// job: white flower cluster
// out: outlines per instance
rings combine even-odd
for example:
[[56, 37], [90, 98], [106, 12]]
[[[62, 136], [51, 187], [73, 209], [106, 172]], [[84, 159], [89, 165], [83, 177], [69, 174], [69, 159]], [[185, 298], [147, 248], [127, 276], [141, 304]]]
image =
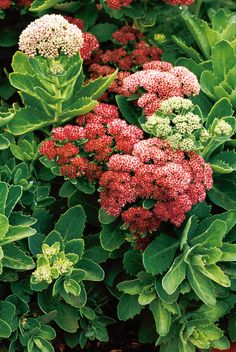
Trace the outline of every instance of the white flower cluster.
[[166, 114], [176, 111], [176, 112], [180, 112], [182, 110], [189, 110], [193, 108], [193, 104], [191, 100], [182, 98], [183, 97], [172, 97], [168, 99], [163, 101], [160, 106], [159, 110]]
[[231, 134], [232, 132], [232, 128], [230, 124], [223, 120], [220, 120], [216, 125], [214, 131], [217, 135], [226, 135], [226, 136]]
[[49, 264], [37, 268], [32, 274], [37, 282], [40, 282], [45, 281], [49, 283], [53, 282], [52, 281], [51, 272], [51, 268]]
[[52, 59], [58, 56], [61, 52], [69, 56], [73, 56], [79, 52], [83, 44], [83, 35], [81, 30], [75, 25], [71, 24], [61, 15], [52, 14], [50, 15], [45, 15], [34, 21], [29, 24], [21, 34], [19, 40], [19, 49], [27, 55], [27, 56], [32, 57], [36, 56], [37, 54], [43, 56], [43, 57]]
[[192, 112], [194, 105], [190, 100], [179, 97], [174, 97], [163, 101], [159, 110], [153, 115], [148, 118], [145, 126], [148, 132], [157, 137], [168, 140], [168, 141], [172, 148], [187, 151], [195, 150], [201, 148], [201, 143], [206, 142], [209, 137], [209, 133], [203, 127], [202, 122], [200, 117]]

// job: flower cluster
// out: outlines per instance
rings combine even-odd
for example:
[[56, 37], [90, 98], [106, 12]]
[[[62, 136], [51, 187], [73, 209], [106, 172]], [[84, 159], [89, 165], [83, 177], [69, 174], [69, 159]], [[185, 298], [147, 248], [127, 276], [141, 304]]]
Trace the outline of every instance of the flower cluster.
[[19, 49], [24, 52], [27, 56], [32, 57], [36, 56], [38, 54], [46, 58], [50, 58], [52, 59], [58, 56], [60, 52], [64, 53], [65, 55], [72, 56], [79, 52], [83, 44], [83, 35], [80, 29], [75, 25], [68, 22], [63, 16], [59, 15], [52, 14], [50, 15], [45, 15], [37, 19], [29, 24], [22, 32], [19, 39]]
[[130, 5], [131, 4], [133, 0], [106, 0], [106, 3], [109, 8], [114, 10], [118, 10], [122, 7], [126, 7]]
[[[191, 209], [193, 205], [204, 200], [206, 196], [206, 189], [212, 188], [212, 171], [209, 165], [204, 162], [203, 158], [194, 152], [190, 152], [176, 151], [171, 148], [168, 143], [157, 138], [151, 138], [149, 139], [140, 141], [134, 145], [132, 155], [114, 155], [109, 159], [108, 166], [108, 170], [104, 172], [100, 180], [101, 192], [100, 196], [102, 209], [103, 207], [109, 215], [117, 216], [121, 215], [123, 222], [129, 226], [131, 231], [137, 233], [146, 233], [151, 232], [157, 229], [162, 221], [169, 221], [179, 227], [184, 220], [186, 213]], [[147, 209], [141, 205], [144, 200], [153, 200], [152, 206]]]
[[6, 9], [10, 7], [11, 5], [11, 0], [0, 0], [0, 8], [5, 10]]
[[192, 2], [193, 4], [195, 0], [165, 0], [163, 1], [170, 5], [174, 6], [177, 5], [181, 6], [182, 5], [188, 6], [192, 4]]
[[150, 45], [144, 40], [145, 38], [142, 33], [128, 25], [127, 24], [112, 34], [115, 44], [120, 46], [110, 50], [96, 50], [88, 64], [88, 71], [91, 79], [95, 79], [100, 76], [107, 76], [116, 70], [114, 69], [119, 69], [118, 77], [111, 85], [108, 90], [109, 93], [113, 93], [122, 94], [123, 79], [130, 75], [130, 71], [135, 71], [145, 63], [159, 60], [162, 54], [162, 50], [156, 47]]
[[51, 246], [46, 245], [48, 244], [42, 244], [42, 254], [37, 255], [37, 266], [36, 270], [32, 273], [32, 277], [31, 281], [35, 284], [45, 281], [49, 284], [55, 279], [64, 274], [69, 272], [72, 268], [74, 264], [71, 260], [68, 259], [66, 254], [62, 251], [60, 251], [60, 245], [58, 241]]
[[112, 38], [119, 44], [123, 46], [125, 46], [129, 43], [134, 42], [134, 43], [140, 41], [138, 40], [143, 39], [145, 38], [144, 34], [139, 31], [138, 29], [134, 28], [129, 25], [125, 25], [116, 31], [112, 34]]
[[223, 136], [231, 135], [232, 131], [232, 126], [227, 122], [223, 120], [219, 120], [216, 125], [214, 129], [214, 133], [218, 135], [225, 135]]
[[201, 142], [206, 142], [209, 136], [207, 130], [203, 127], [202, 122], [200, 117], [192, 112], [194, 105], [190, 100], [179, 97], [172, 97], [162, 102], [158, 111], [153, 115], [149, 117], [145, 125], [147, 131], [154, 136], [167, 140], [172, 148], [186, 151], [197, 150], [203, 147]]
[[40, 149], [40, 153], [45, 156], [50, 160], [54, 160], [59, 165], [61, 174], [69, 178], [85, 176], [90, 182], [100, 178], [103, 167], [113, 153], [122, 153], [131, 154], [134, 146], [139, 140], [143, 138], [143, 134], [142, 130], [135, 126], [130, 126], [123, 120], [119, 118], [118, 109], [112, 105], [100, 103], [93, 111], [77, 118], [76, 121], [78, 125], [67, 125], [64, 127], [60, 127], [53, 129], [53, 133], [52, 140], [44, 141]]
[[17, 0], [17, 6], [21, 7], [25, 6], [26, 7], [30, 7], [31, 4], [33, 0]]
[[[80, 52], [82, 59], [87, 60], [91, 58], [93, 51], [97, 50], [99, 47], [99, 42], [97, 38], [92, 34], [88, 32], [83, 32], [83, 45], [81, 49], [80, 48]], [[68, 16], [64, 16], [65, 19], [70, 23], [76, 25], [82, 32], [84, 27], [84, 23], [81, 19]]]
[[173, 67], [169, 62], [155, 61], [145, 63], [142, 70], [134, 73], [123, 80], [123, 95], [130, 96], [139, 93], [141, 87], [147, 92], [143, 93], [140, 93], [140, 97], [137, 101], [137, 105], [142, 108], [143, 108], [145, 115], [150, 116], [159, 108], [163, 100], [165, 100], [171, 97], [182, 97], [192, 95], [199, 95], [200, 87], [196, 76], [186, 68], [181, 66]]

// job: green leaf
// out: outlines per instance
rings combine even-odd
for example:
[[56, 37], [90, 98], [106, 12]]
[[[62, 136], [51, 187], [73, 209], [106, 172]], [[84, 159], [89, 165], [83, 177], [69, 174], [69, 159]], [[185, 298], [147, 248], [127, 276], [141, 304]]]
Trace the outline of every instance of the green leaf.
[[115, 24], [106, 22], [102, 23], [95, 25], [90, 29], [90, 32], [96, 36], [99, 41], [100, 42], [104, 42], [110, 40], [113, 32], [115, 32], [118, 28]]
[[98, 103], [97, 101], [87, 97], [82, 98], [76, 99], [76, 102], [69, 100], [62, 104], [62, 113], [59, 115], [61, 122], [65, 123], [66, 122], [79, 115], [83, 115], [87, 113], [93, 109]]
[[31, 61], [32, 63], [31, 59], [29, 59], [27, 55], [20, 51], [16, 51], [13, 57], [12, 62], [12, 67], [15, 73], [27, 73], [31, 75], [32, 75], [35, 73], [30, 63]]
[[99, 211], [98, 217], [100, 222], [103, 224], [109, 224], [115, 221], [116, 219], [116, 217], [108, 214], [105, 210], [106, 209], [100, 208]]
[[85, 225], [86, 217], [85, 213], [82, 207], [83, 206], [78, 205], [71, 208], [61, 215], [60, 219], [58, 221], [55, 226], [55, 230], [59, 232], [61, 235], [64, 241], [66, 241], [76, 239], [82, 237]]
[[12, 332], [11, 327], [2, 319], [0, 319], [0, 337], [3, 338], [9, 338]]
[[21, 108], [17, 108], [14, 112], [14, 117], [8, 124], [8, 128], [10, 132], [14, 135], [21, 135], [28, 132], [38, 129], [39, 129], [45, 126], [53, 123], [54, 121], [52, 117], [49, 118], [44, 112], [32, 107], [28, 106], [27, 107]]
[[214, 292], [213, 285], [210, 279], [206, 278], [202, 273], [201, 274], [196, 266], [195, 268], [190, 264], [188, 265], [187, 274], [188, 280], [192, 288], [196, 294], [206, 305], [211, 306], [215, 306], [216, 302], [216, 300]]
[[195, 236], [199, 235], [206, 231], [211, 225], [215, 220], [220, 220], [224, 221], [227, 227], [227, 234], [233, 228], [236, 223], [236, 210], [230, 210], [220, 214], [216, 214], [207, 218], [200, 222], [195, 232]]
[[218, 284], [225, 287], [230, 287], [231, 283], [228, 277], [216, 264], [212, 264], [204, 267], [199, 266], [199, 270], [207, 277]]
[[219, 247], [222, 245], [222, 241], [224, 237], [227, 232], [227, 226], [225, 222], [217, 219], [210, 226], [204, 233], [196, 237], [191, 240], [191, 245], [193, 246], [197, 244], [199, 244], [203, 247], [208, 247], [206, 248], [215, 247]]
[[222, 248], [221, 246], [222, 255], [220, 259], [221, 263], [223, 260], [223, 262], [232, 261], [236, 261], [236, 244], [227, 243], [223, 243]]
[[[212, 189], [208, 191], [207, 192], [208, 195], [211, 201], [224, 209], [228, 210], [232, 209], [236, 209], [236, 193], [235, 182], [233, 178], [234, 176], [232, 172], [231, 174], [227, 175], [227, 178], [225, 174], [223, 177], [217, 176], [217, 179], [215, 176], [215, 181]], [[228, 176], [232, 175], [232, 178]]]
[[85, 243], [86, 243], [85, 247], [84, 258], [93, 260], [94, 261], [99, 264], [105, 262], [107, 259], [109, 255], [109, 252], [102, 248], [99, 237], [99, 234], [94, 234], [96, 235], [87, 235], [85, 239]]
[[100, 239], [102, 247], [106, 250], [111, 251], [112, 251], [119, 248], [125, 241], [125, 233], [124, 231], [120, 229], [121, 223], [120, 221], [116, 220], [116, 221], [110, 224], [102, 226], [102, 230], [100, 234]]
[[233, 170], [231, 171], [236, 171], [236, 152], [232, 151], [224, 151], [214, 156], [210, 161], [211, 164], [215, 164], [215, 162], [220, 161], [224, 163], [230, 168]]
[[4, 254], [3, 261], [2, 261], [4, 266], [9, 268], [21, 270], [30, 270], [34, 268], [35, 264], [32, 258], [26, 254], [23, 250], [13, 244], [8, 244], [3, 246]]
[[0, 134], [0, 150], [2, 150], [7, 149], [10, 145], [10, 141], [2, 134]]
[[155, 299], [155, 300], [151, 302], [149, 306], [152, 313], [155, 321], [156, 329], [157, 333], [161, 336], [166, 336], [168, 333], [170, 329], [171, 325], [171, 313], [166, 309], [165, 309], [163, 305], [159, 299]]
[[224, 161], [215, 159], [214, 161], [210, 161], [210, 165], [212, 169], [215, 173], [223, 174], [227, 174], [233, 172], [234, 170], [227, 164]]
[[171, 267], [162, 280], [162, 285], [166, 292], [170, 295], [174, 293], [185, 278], [187, 265], [185, 261], [184, 260], [185, 256], [186, 255], [182, 254], [180, 256], [176, 257]]
[[138, 250], [132, 249], [133, 250], [126, 251], [124, 255], [123, 262], [124, 267], [127, 273], [131, 275], [136, 275], [141, 271], [144, 269], [142, 261], [142, 256], [140, 252]]
[[4, 182], [0, 182], [0, 195], [1, 193], [0, 202], [0, 214], [5, 214], [6, 200], [7, 202], [8, 192], [8, 188], [6, 183]]
[[0, 127], [4, 126], [14, 118], [15, 114], [13, 109], [11, 108], [7, 111], [1, 111], [0, 109]]
[[219, 42], [215, 44], [215, 45], [212, 49], [212, 61], [213, 71], [216, 76], [218, 81], [221, 81], [225, 79], [226, 75], [230, 69], [232, 69], [235, 65], [235, 61], [236, 57], [234, 56], [234, 52], [233, 48], [230, 44], [230, 43], [224, 40], [223, 40]]
[[193, 37], [201, 50], [206, 59], [210, 57], [210, 47], [208, 39], [204, 29], [204, 24], [208, 25], [207, 24], [207, 23], [199, 18], [193, 15], [191, 15], [187, 10], [182, 12], [181, 16], [184, 20], [184, 21], [190, 32]]
[[193, 47], [189, 47], [182, 39], [177, 37], [174, 35], [172, 35], [172, 38], [177, 45], [183, 50], [185, 54], [193, 59], [198, 63], [200, 63], [202, 60], [199, 54]]
[[[68, 198], [76, 192], [76, 186], [71, 183], [70, 181], [67, 181], [63, 183], [61, 187], [59, 192], [59, 196], [64, 198]], [[40, 160], [41, 162], [41, 157]]]
[[8, 243], [14, 242], [19, 240], [25, 238], [32, 236], [36, 233], [36, 230], [27, 226], [11, 226], [10, 224], [9, 229], [4, 238], [0, 240], [0, 242], [3, 246], [4, 245]]
[[31, 5], [29, 10], [33, 12], [37, 11], [41, 11], [46, 10], [61, 2], [65, 1], [63, 0], [34, 0]]
[[202, 91], [213, 100], [217, 100], [215, 98], [215, 88], [217, 84], [217, 79], [216, 75], [212, 72], [208, 70], [207, 70], [202, 73], [200, 81]]
[[132, 102], [128, 101], [127, 98], [121, 95], [116, 95], [115, 100], [116, 98], [116, 102], [123, 117], [131, 124], [139, 126], [137, 111], [134, 106]]
[[209, 128], [212, 124], [215, 118], [219, 118], [228, 116], [232, 116], [233, 113], [232, 104], [231, 104], [229, 99], [225, 97], [221, 99], [215, 103], [210, 112], [208, 115], [206, 123], [206, 127]]
[[171, 304], [177, 301], [178, 296], [180, 292], [180, 288], [176, 290], [173, 294], [169, 295], [164, 289], [161, 282], [161, 278], [157, 276], [155, 281], [155, 285], [156, 291], [159, 297], [164, 303]]
[[9, 188], [8, 193], [8, 197], [7, 197], [5, 213], [7, 217], [8, 216], [9, 217], [16, 204], [17, 204], [20, 199], [22, 195], [22, 191], [23, 191], [22, 187], [18, 185], [11, 185]]
[[145, 250], [143, 254], [143, 263], [145, 268], [149, 273], [156, 274], [161, 273], [169, 268], [174, 258], [176, 251], [179, 246], [179, 241], [176, 240], [162, 233], [161, 235], [154, 239], [148, 246]]
[[1, 241], [5, 236], [8, 231], [9, 227], [9, 225], [8, 218], [4, 215], [0, 214], [0, 244], [1, 242]]
[[91, 99], [98, 99], [107, 89], [111, 84], [117, 77], [117, 75], [118, 71], [116, 70], [115, 72], [108, 76], [104, 77], [99, 77], [96, 79], [81, 87], [81, 88], [77, 94], [78, 98], [87, 97], [91, 97]]
[[135, 280], [124, 281], [118, 284], [117, 287], [120, 291], [122, 291], [126, 294], [132, 295], [136, 295], [140, 293], [142, 291], [142, 287], [140, 283], [139, 279], [133, 279]]
[[82, 239], [72, 239], [74, 240], [66, 241], [65, 246], [65, 250], [64, 248], [65, 253], [74, 253], [78, 255], [80, 259], [82, 257], [84, 250], [84, 240]]
[[117, 309], [118, 318], [122, 321], [127, 320], [134, 317], [136, 315], [140, 313], [140, 311], [144, 308], [138, 302], [138, 296], [136, 295], [132, 296], [132, 295], [123, 294], [120, 299]]
[[85, 279], [85, 280], [94, 281], [102, 281], [104, 278], [104, 274], [105, 276], [103, 269], [95, 262], [89, 259], [82, 259], [77, 263], [76, 267], [85, 271], [86, 274]]

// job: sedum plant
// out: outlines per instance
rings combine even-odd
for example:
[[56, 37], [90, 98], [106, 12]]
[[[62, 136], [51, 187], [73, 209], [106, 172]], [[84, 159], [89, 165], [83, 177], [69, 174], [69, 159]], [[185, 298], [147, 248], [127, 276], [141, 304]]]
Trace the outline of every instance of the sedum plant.
[[97, 105], [96, 99], [103, 93], [116, 76], [116, 73], [104, 78], [101, 77], [94, 81], [84, 85], [84, 77], [82, 69], [82, 60], [79, 53], [83, 43], [83, 36], [81, 30], [76, 26], [69, 23], [62, 15], [46, 15], [29, 24], [27, 28], [21, 33], [19, 41], [19, 51], [15, 53], [12, 63], [13, 72], [9, 77], [11, 84], [18, 89], [24, 108], [15, 103], [8, 111], [1, 114], [2, 123], [8, 123], [8, 130], [15, 135], [20, 135], [27, 132], [43, 128], [49, 125], [53, 125], [57, 126], [69, 120], [78, 115], [85, 114]]
[[222, 98], [225, 97], [229, 99], [234, 108], [236, 107], [235, 88], [236, 90], [235, 73], [235, 39], [233, 34], [235, 25], [235, 14], [224, 9], [220, 9], [216, 11], [212, 9], [209, 13], [211, 24], [193, 15], [186, 11], [181, 15], [186, 25], [200, 50], [200, 53], [193, 48], [188, 46], [181, 40], [175, 37], [174, 38], [175, 41], [180, 47], [190, 58], [180, 58], [177, 62], [191, 69], [200, 77], [202, 91], [212, 100], [216, 102]]

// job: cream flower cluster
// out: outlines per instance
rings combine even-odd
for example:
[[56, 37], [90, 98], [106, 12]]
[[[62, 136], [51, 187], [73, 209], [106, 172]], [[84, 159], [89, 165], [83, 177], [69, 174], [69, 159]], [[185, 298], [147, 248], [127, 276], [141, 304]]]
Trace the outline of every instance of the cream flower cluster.
[[203, 126], [200, 117], [192, 112], [194, 105], [189, 99], [185, 99], [181, 97], [172, 97], [162, 102], [158, 111], [148, 118], [145, 126], [148, 132], [157, 137], [167, 140], [172, 148], [187, 151], [197, 150], [202, 147], [201, 144], [205, 142], [210, 136]]
[[50, 15], [45, 15], [38, 19], [30, 23], [21, 34], [19, 40], [19, 49], [27, 55], [27, 56], [32, 57], [36, 56], [37, 54], [43, 56], [43, 57], [52, 59], [58, 56], [61, 52], [69, 56], [73, 56], [79, 52], [83, 44], [83, 35], [81, 30], [75, 25], [71, 24], [61, 15], [52, 14]]

